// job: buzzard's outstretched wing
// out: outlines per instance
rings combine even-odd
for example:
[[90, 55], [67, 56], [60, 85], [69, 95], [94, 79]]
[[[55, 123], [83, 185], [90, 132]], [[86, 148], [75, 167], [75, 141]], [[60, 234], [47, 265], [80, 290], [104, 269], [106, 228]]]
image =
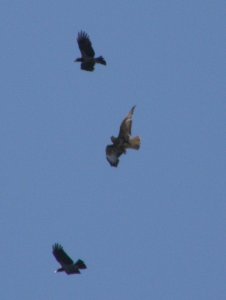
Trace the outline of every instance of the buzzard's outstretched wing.
[[124, 152], [124, 151], [119, 149], [117, 146], [113, 145], [108, 145], [106, 148], [106, 157], [111, 166], [117, 167], [119, 162], [119, 158]]
[[119, 136], [117, 137], [124, 139], [126, 141], [128, 141], [131, 134], [132, 122], [132, 116], [134, 112], [136, 106], [133, 106], [132, 108], [126, 117], [122, 122], [120, 127]]
[[93, 58], [95, 55], [95, 53], [92, 47], [92, 44], [88, 35], [84, 31], [80, 31], [78, 34], [77, 40], [80, 51], [81, 51], [82, 57], [88, 57]]
[[53, 245], [53, 254], [58, 262], [63, 266], [66, 265], [73, 265], [74, 262], [73, 261], [66, 253], [61, 245], [56, 243], [56, 244]]

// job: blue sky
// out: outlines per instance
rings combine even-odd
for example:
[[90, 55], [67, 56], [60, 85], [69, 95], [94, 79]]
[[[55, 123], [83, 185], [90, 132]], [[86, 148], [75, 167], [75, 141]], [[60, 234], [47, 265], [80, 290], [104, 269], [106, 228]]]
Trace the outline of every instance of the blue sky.
[[[5, 300], [12, 299], [35, 300], [46, 299], [151, 300], [176, 300], [225, 299], [225, 224], [225, 104], [225, 42], [225, 21], [223, 1], [144, 1], [140, 2], [122, 1], [10, 1], [2, 0], [0, 4], [1, 34], [1, 98], [0, 121], [1, 150], [0, 187], [1, 284], [0, 298]], [[141, 136], [142, 146], [138, 152], [132, 151], [122, 157], [118, 169], [111, 168], [105, 158], [105, 147], [110, 141], [110, 136], [118, 133], [120, 123], [133, 105], [137, 105], [134, 116], [133, 133]], [[80, 55], [75, 38], [81, 29], [86, 31], [90, 36], [97, 55], [103, 55], [107, 61], [107, 67], [98, 65], [93, 73], [84, 72], [72, 61]], [[58, 265], [50, 251], [54, 242], [60, 242], [73, 259], [82, 258], [88, 267], [79, 277], [53, 273]]]

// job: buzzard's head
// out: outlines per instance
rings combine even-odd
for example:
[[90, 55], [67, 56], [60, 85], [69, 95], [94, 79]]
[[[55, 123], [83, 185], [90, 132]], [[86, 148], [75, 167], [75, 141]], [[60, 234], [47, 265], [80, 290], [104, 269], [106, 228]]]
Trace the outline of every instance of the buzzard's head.
[[113, 144], [117, 143], [117, 138], [113, 136], [111, 136], [111, 140]]

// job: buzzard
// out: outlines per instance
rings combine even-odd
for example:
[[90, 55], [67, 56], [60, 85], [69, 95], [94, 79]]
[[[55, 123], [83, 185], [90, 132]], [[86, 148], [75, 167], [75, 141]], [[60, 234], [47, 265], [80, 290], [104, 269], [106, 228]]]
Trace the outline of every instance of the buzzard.
[[87, 267], [84, 262], [80, 259], [79, 259], [75, 262], [67, 255], [63, 248], [60, 244], [56, 243], [57, 244], [54, 244], [52, 248], [52, 252], [56, 259], [60, 264], [62, 266], [54, 272], [66, 272], [68, 275], [73, 274], [80, 274], [80, 269], [86, 269]]
[[81, 69], [84, 70], [89, 71], [93, 71], [94, 69], [95, 63], [100, 63], [98, 64], [106, 65], [106, 62], [102, 56], [96, 57], [95, 58], [95, 53], [93, 49], [92, 44], [88, 35], [84, 31], [80, 31], [78, 34], [77, 39], [78, 45], [81, 53], [81, 57], [74, 60], [74, 62], [81, 62]]
[[119, 162], [119, 158], [122, 154], [126, 154], [126, 149], [132, 149], [139, 150], [141, 141], [139, 136], [131, 137], [132, 118], [134, 111], [135, 107], [134, 105], [126, 117], [122, 122], [120, 128], [118, 137], [116, 137], [112, 136], [111, 138], [112, 144], [106, 146], [106, 157], [111, 166], [116, 167], [117, 167]]

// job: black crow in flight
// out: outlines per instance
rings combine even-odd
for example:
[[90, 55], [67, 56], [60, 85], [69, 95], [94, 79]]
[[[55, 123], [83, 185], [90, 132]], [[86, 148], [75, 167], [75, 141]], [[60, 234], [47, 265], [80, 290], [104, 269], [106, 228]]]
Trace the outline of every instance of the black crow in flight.
[[95, 58], [95, 53], [93, 49], [92, 44], [90, 40], [88, 35], [84, 31], [80, 31], [78, 34], [77, 40], [79, 48], [81, 52], [81, 57], [74, 60], [76, 61], [73, 62], [81, 62], [81, 69], [84, 70], [89, 71], [93, 71], [94, 69], [95, 63], [99, 63], [103, 65], [106, 65], [106, 62], [102, 56], [96, 57]]
[[58, 262], [60, 263], [61, 267], [54, 272], [66, 272], [68, 275], [73, 274], [80, 274], [80, 269], [86, 269], [87, 267], [84, 262], [80, 259], [79, 259], [75, 262], [68, 256], [61, 245], [56, 243], [57, 244], [54, 244], [52, 248], [52, 252]]
[[111, 166], [117, 167], [117, 166], [119, 162], [119, 158], [122, 154], [126, 154], [126, 149], [132, 149], [139, 150], [141, 141], [139, 136], [131, 137], [132, 119], [132, 117], [135, 107], [134, 105], [124, 120], [122, 121], [118, 137], [111, 136], [111, 140], [113, 144], [109, 145], [107, 145], [106, 150], [106, 157]]

